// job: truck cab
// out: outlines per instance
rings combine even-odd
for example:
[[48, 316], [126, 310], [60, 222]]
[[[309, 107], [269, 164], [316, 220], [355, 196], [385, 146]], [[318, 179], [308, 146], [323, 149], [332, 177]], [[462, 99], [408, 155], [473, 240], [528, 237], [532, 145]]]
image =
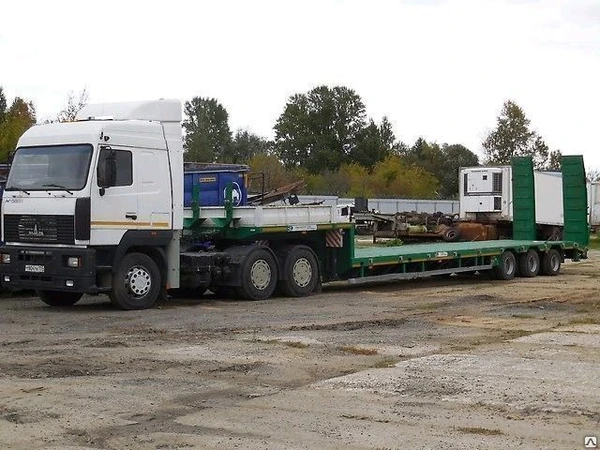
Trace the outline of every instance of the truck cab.
[[181, 125], [181, 103], [177, 100], [91, 105], [81, 110], [75, 122], [46, 124], [32, 127], [19, 139], [2, 200], [2, 229], [4, 245], [0, 250], [0, 273], [4, 287], [37, 289], [41, 298], [48, 304], [73, 304], [85, 293], [110, 293], [113, 300], [125, 307], [133, 307], [147, 295], [155, 296], [167, 286], [179, 287], [178, 269], [179, 239], [183, 224], [183, 155]]

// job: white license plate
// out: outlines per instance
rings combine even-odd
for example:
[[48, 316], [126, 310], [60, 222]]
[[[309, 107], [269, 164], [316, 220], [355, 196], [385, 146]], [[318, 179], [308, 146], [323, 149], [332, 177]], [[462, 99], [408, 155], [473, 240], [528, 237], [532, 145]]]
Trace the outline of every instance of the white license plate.
[[26, 264], [25, 267], [25, 271], [27, 272], [42, 273], [46, 270], [45, 269], [44, 265], [40, 265]]

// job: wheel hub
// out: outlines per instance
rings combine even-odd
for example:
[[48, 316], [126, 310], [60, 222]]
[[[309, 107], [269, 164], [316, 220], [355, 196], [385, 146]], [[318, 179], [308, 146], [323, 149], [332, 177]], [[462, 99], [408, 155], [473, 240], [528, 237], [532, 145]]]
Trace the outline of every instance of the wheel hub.
[[125, 284], [127, 288], [134, 296], [138, 297], [142, 297], [150, 291], [151, 287], [151, 275], [144, 267], [136, 266], [129, 269], [126, 276], [125, 280]]
[[263, 290], [267, 288], [270, 284], [272, 275], [270, 266], [269, 266], [268, 262], [262, 259], [259, 259], [253, 263], [250, 272], [250, 280], [252, 284], [255, 288], [259, 290]]
[[292, 274], [293, 280], [296, 285], [300, 287], [306, 287], [311, 282], [312, 278], [312, 269], [309, 261], [305, 258], [298, 258], [294, 263], [292, 270]]

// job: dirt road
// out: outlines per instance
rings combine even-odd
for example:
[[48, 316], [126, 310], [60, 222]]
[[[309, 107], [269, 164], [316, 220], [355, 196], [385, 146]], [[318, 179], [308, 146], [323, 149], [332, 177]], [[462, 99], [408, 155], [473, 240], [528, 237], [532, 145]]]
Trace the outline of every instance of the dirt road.
[[353, 288], [329, 287], [320, 294], [302, 299], [279, 298], [261, 302], [225, 301], [207, 296], [201, 300], [175, 300], [153, 310], [126, 312], [111, 309], [105, 297], [88, 297], [72, 308], [49, 308], [35, 298], [0, 298], [0, 449], [388, 449], [583, 449], [585, 436], [600, 436], [600, 254], [596, 252], [586, 261], [565, 264], [560, 277], [541, 277], [504, 282], [465, 278], [436, 279]]

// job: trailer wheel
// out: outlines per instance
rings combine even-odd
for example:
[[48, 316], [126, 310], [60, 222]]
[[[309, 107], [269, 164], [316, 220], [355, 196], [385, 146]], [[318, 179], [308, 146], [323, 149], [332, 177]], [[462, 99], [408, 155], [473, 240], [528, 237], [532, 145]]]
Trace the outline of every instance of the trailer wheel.
[[519, 256], [519, 275], [522, 277], [533, 277], [537, 276], [540, 270], [540, 259], [538, 254], [535, 250], [531, 249]]
[[40, 290], [36, 293], [42, 301], [48, 305], [56, 307], [61, 306], [71, 306], [78, 302], [84, 294], [80, 293], [72, 292], [67, 292], [44, 290]]
[[303, 246], [296, 246], [291, 248], [284, 260], [283, 265], [283, 275], [285, 279], [279, 280], [279, 287], [284, 294], [291, 297], [300, 297], [307, 296], [315, 290], [319, 279], [319, 270], [317, 261], [315, 255], [309, 247]]
[[116, 306], [122, 309], [129, 310], [136, 310], [151, 308], [157, 300], [161, 292], [161, 273], [155, 261], [147, 255], [140, 253], [129, 253], [122, 260], [113, 278], [113, 282], [111, 294], [111, 302]]
[[245, 258], [240, 269], [241, 281], [241, 286], [237, 288], [238, 294], [243, 298], [249, 300], [263, 300], [271, 296], [275, 289], [277, 282], [277, 264], [275, 259], [271, 253], [263, 248], [256, 248], [249, 253]]
[[510, 251], [504, 251], [499, 258], [499, 265], [492, 269], [494, 278], [504, 280], [510, 280], [514, 278], [516, 274], [517, 269], [517, 265], [515, 255]]
[[551, 249], [543, 255], [541, 269], [541, 274], [549, 276], [556, 276], [560, 271], [561, 263], [562, 259], [560, 253], [555, 249]]

